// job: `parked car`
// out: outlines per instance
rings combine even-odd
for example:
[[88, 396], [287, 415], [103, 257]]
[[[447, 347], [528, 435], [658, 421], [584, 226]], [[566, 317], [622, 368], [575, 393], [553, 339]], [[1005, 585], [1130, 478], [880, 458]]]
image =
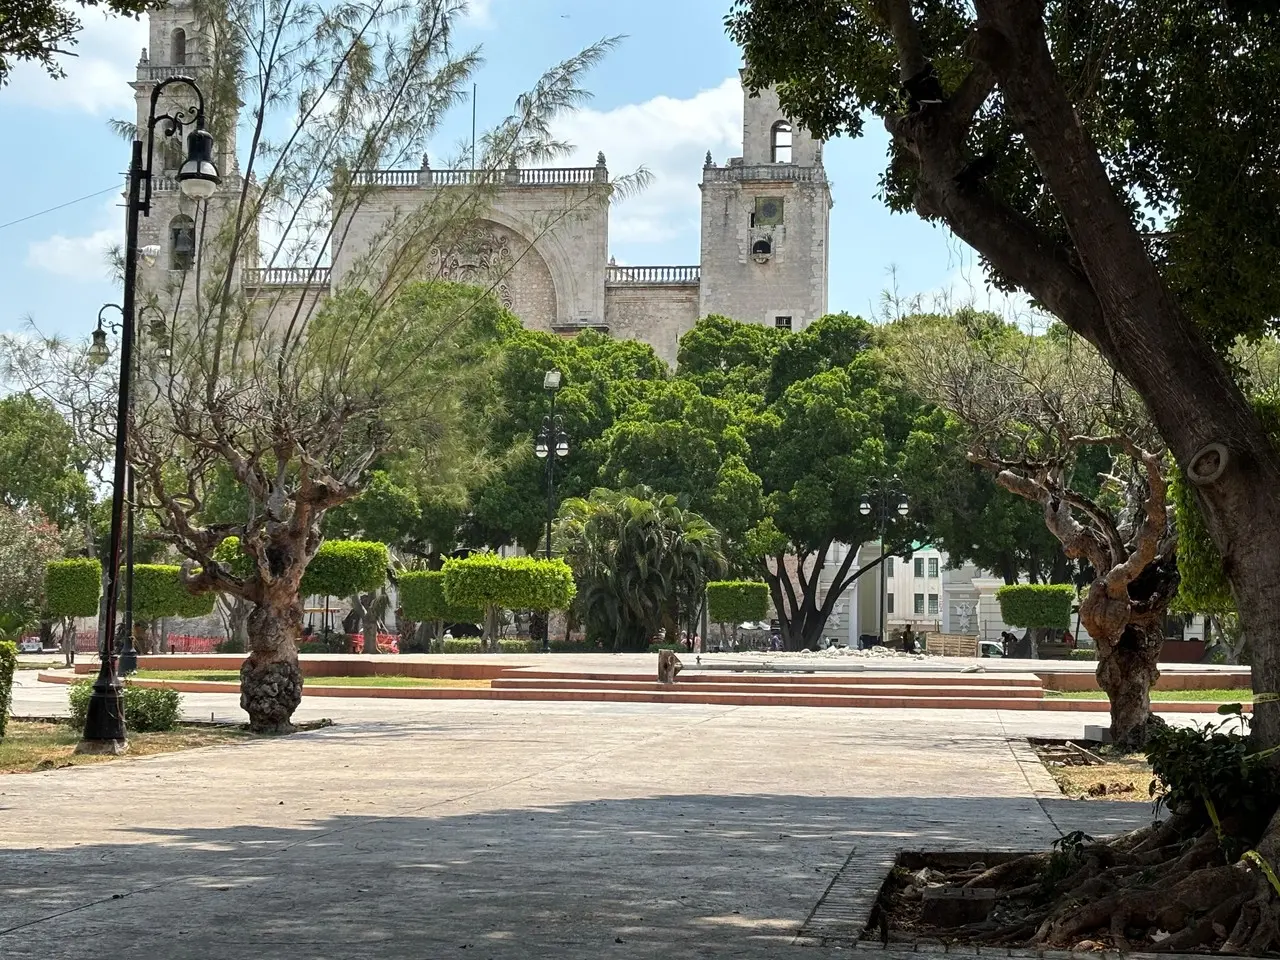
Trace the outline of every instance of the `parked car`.
[[18, 647], [20, 653], [41, 653], [43, 649], [41, 642], [38, 638], [29, 637], [21, 640]]

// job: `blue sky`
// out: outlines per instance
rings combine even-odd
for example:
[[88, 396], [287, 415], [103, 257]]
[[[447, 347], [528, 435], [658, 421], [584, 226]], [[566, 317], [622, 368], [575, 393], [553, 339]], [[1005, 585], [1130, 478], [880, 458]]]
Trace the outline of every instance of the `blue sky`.
[[[513, 101], [548, 65], [607, 35], [627, 37], [587, 81], [595, 95], [590, 107], [565, 121], [562, 131], [578, 149], [565, 165], [593, 164], [597, 151], [605, 151], [614, 175], [645, 165], [656, 178], [648, 191], [617, 206], [611, 220], [611, 254], [628, 264], [689, 264], [698, 262], [698, 181], [704, 153], [709, 149], [718, 162], [740, 154], [741, 94], [736, 82], [741, 54], [723, 33], [722, 18], [730, 0], [476, 0], [457, 40], [483, 44], [486, 63], [477, 76], [479, 127], [505, 116]], [[33, 69], [20, 69], [9, 86], [0, 89], [0, 126], [9, 149], [0, 154], [0, 181], [14, 185], [0, 201], [0, 225], [122, 182], [129, 148], [106, 128], [110, 117], [132, 117], [132, 92], [127, 85], [146, 39], [146, 24], [105, 18], [87, 9], [79, 57], [67, 61], [68, 78], [54, 83]], [[867, 139], [831, 142], [823, 156], [833, 187], [830, 308], [868, 315], [893, 278], [901, 295], [945, 291], [986, 304], [984, 285], [971, 253], [954, 237], [911, 216], [890, 214], [873, 196], [884, 158], [884, 136], [877, 127]], [[116, 192], [110, 192], [13, 226], [0, 227], [0, 330], [18, 330], [28, 315], [45, 331], [82, 335], [92, 327], [99, 305], [119, 298], [107, 276], [103, 248], [123, 241], [123, 215]], [[463, 108], [442, 133], [436, 155], [447, 155], [470, 130], [470, 111]]]

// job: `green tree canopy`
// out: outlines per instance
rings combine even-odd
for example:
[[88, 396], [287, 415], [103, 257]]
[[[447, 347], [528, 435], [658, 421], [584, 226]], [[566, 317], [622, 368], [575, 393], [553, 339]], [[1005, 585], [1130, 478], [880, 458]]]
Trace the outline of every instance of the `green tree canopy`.
[[1075, 589], [1069, 584], [1015, 584], [1002, 586], [995, 594], [1000, 605], [1002, 620], [1009, 625], [1028, 628], [1048, 628], [1067, 629], [1070, 624], [1071, 607], [1075, 597]]
[[385, 544], [376, 542], [331, 540], [322, 543], [307, 568], [300, 585], [303, 596], [326, 596], [344, 597], [375, 591], [386, 582], [390, 556]]
[[102, 588], [102, 567], [96, 559], [78, 558], [50, 562], [46, 565], [45, 584], [46, 609], [49, 615], [56, 618], [71, 617], [90, 617], [98, 614]]
[[14, 509], [34, 506], [59, 527], [65, 529], [74, 522], [85, 520], [92, 498], [85, 476], [78, 467], [74, 431], [52, 403], [25, 393], [16, 393], [0, 399], [0, 503]]
[[45, 518], [38, 508], [30, 507], [16, 510], [0, 504], [0, 639], [20, 633], [38, 622], [44, 605], [46, 565], [62, 555], [62, 544], [58, 529]]

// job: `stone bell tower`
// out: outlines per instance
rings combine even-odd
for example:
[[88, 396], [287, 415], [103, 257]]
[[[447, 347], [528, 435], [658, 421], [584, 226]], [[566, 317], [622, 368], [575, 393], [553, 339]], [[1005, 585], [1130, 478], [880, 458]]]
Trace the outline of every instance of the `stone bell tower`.
[[[237, 201], [240, 185], [235, 145], [236, 116], [217, 116], [218, 106], [211, 102], [213, 53], [212, 31], [202, 22], [192, 0], [171, 0], [167, 6], [149, 11], [149, 46], [142, 51], [134, 82], [138, 133], [143, 139], [144, 165], [148, 154], [147, 129], [152, 92], [159, 83], [172, 76], [188, 76], [198, 83], [206, 98], [206, 123], [215, 138], [214, 160], [222, 180], [217, 192], [207, 201], [195, 201], [181, 194], [176, 176], [186, 154], [186, 137], [195, 127], [186, 125], [180, 137], [165, 137], [165, 123], [156, 126], [152, 148], [151, 212], [140, 219], [139, 245], [161, 248], [154, 262], [143, 261], [139, 266], [140, 304], [152, 299], [167, 311], [179, 296], [184, 302], [195, 293], [187, 282], [199, 265], [204, 251]], [[161, 95], [155, 113], [164, 115], [195, 106], [196, 93], [187, 84], [170, 84]]]
[[822, 163], [822, 144], [782, 112], [775, 89], [767, 89], [754, 96], [744, 92], [743, 155], [716, 166], [708, 155], [702, 178], [700, 316], [719, 313], [741, 321], [798, 331], [827, 311], [830, 189]]

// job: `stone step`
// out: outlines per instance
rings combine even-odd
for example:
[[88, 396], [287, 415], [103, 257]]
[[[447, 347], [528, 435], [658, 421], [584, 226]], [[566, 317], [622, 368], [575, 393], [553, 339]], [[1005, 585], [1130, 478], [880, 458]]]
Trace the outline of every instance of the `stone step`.
[[[919, 674], [908, 671], [840, 674], [790, 673], [704, 672], [686, 663], [679, 677], [679, 684], [719, 685], [723, 684], [804, 685], [881, 686], [887, 684], [898, 686], [959, 686], [973, 684], [985, 687], [1042, 687], [1042, 680], [1033, 673], [1025, 673], [996, 675], [984, 673]], [[501, 679], [628, 681], [651, 679], [655, 673], [554, 670], [536, 668], [511, 668], [503, 673]]]
[[[792, 683], [737, 683], [730, 681], [710, 683], [686, 683], [682, 674], [675, 687], [679, 691], [693, 693], [740, 693], [752, 695], [768, 695], [791, 696], [796, 694], [838, 696], [863, 696], [919, 698], [958, 697], [991, 698], [1043, 698], [1043, 687], [1038, 683], [993, 686], [977, 683], [957, 683], [946, 685], [917, 685], [897, 683], [890, 678], [883, 678], [879, 683], [832, 684], [820, 679], [806, 684]], [[661, 691], [670, 689], [655, 681], [639, 679], [594, 680], [562, 675], [558, 678], [528, 678], [517, 676], [495, 678], [491, 683], [493, 689], [590, 690], [626, 690]]]

